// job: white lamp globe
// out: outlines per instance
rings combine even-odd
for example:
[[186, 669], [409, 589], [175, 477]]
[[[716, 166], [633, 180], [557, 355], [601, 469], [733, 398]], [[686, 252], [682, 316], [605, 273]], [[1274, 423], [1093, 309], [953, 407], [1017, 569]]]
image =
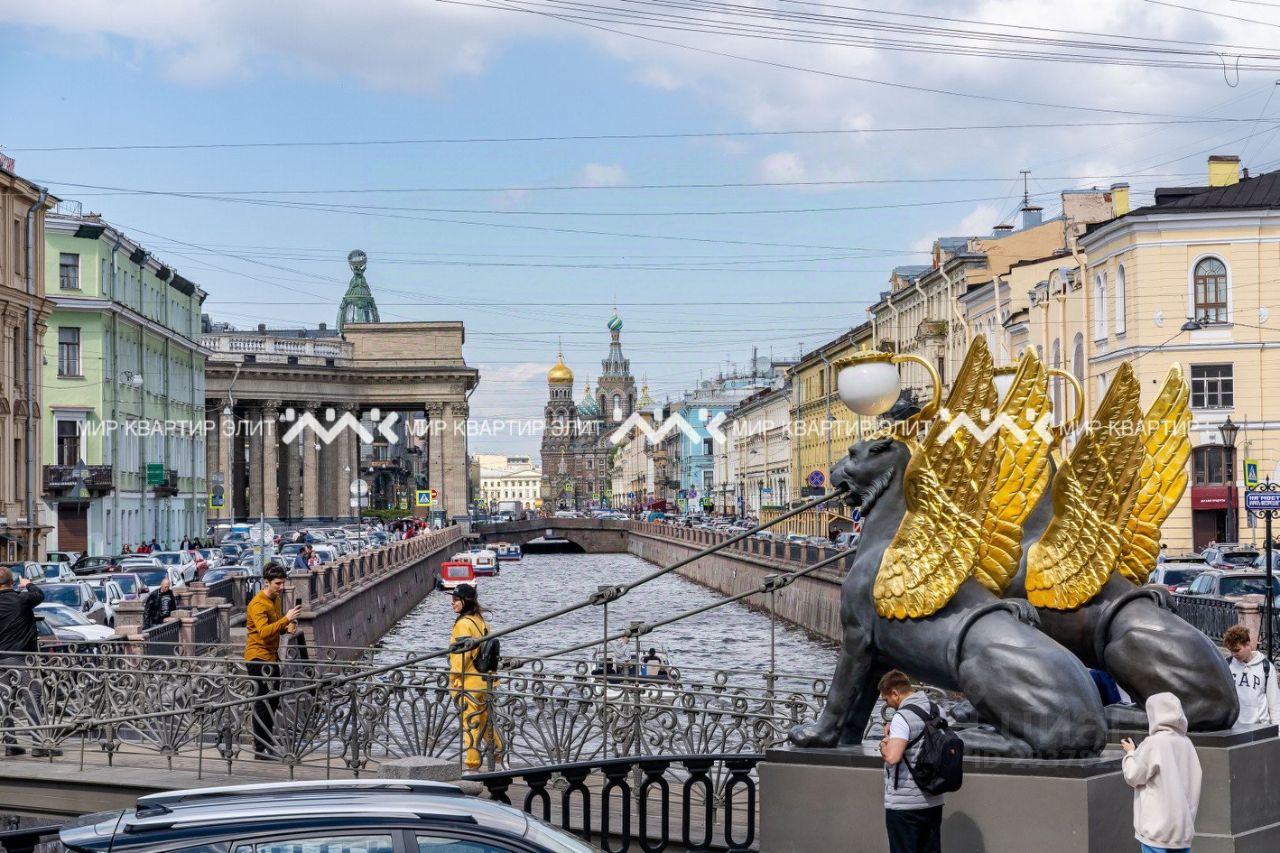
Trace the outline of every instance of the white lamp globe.
[[837, 385], [840, 398], [848, 408], [859, 415], [872, 416], [883, 414], [893, 407], [900, 395], [901, 385], [897, 366], [886, 360], [863, 360], [844, 367], [838, 372]]
[[996, 372], [993, 378], [994, 385], [998, 396], [998, 401], [1002, 403], [1007, 396], [1012, 387], [1015, 377], [1014, 371]]

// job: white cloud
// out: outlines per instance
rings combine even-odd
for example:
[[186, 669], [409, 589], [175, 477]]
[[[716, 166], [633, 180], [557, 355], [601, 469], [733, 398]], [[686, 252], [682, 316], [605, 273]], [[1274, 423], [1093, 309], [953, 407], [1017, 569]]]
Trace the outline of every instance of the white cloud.
[[609, 165], [597, 163], [588, 163], [582, 167], [575, 178], [575, 183], [580, 186], [591, 187], [623, 186], [627, 183], [628, 177], [625, 169], [620, 165]]
[[756, 173], [759, 180], [766, 182], [789, 182], [805, 180], [806, 171], [803, 159], [799, 154], [793, 151], [773, 153], [761, 159], [757, 166]]

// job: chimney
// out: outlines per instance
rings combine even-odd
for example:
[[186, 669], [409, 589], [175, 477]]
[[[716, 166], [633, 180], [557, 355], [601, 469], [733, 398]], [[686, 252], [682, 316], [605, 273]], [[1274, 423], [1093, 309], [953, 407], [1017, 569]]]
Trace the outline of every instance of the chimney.
[[258, 326], [258, 332], [262, 333], [266, 333], [266, 324], [261, 322]]
[[1003, 224], [1003, 223], [993, 227], [993, 232], [992, 236], [995, 238], [1000, 238], [1008, 235], [1013, 232], [1013, 226], [1009, 224]]
[[1113, 217], [1118, 217], [1127, 214], [1130, 210], [1130, 187], [1128, 183], [1116, 183], [1111, 185], [1112, 211]]
[[319, 331], [325, 331], [327, 328], [327, 324], [323, 322], [322, 321], [319, 325]]
[[1025, 204], [1022, 208], [1024, 230], [1032, 228], [1042, 224], [1042, 214], [1043, 208], [1037, 205]]
[[1223, 187], [1236, 184], [1239, 179], [1240, 158], [1235, 155], [1211, 155], [1208, 159], [1208, 184], [1212, 187]]

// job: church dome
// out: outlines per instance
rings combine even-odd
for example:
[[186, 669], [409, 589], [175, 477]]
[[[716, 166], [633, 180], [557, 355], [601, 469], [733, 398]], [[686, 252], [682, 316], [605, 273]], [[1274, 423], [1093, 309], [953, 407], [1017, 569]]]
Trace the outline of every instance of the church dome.
[[584, 391], [584, 398], [578, 405], [577, 410], [580, 417], [585, 418], [600, 418], [602, 413], [598, 402], [592, 397], [589, 382], [588, 382]]
[[574, 375], [572, 371], [564, 362], [562, 354], [558, 356], [556, 364], [548, 371], [547, 380], [549, 384], [572, 384], [574, 381]]
[[647, 383], [642, 386], [642, 391], [640, 399], [636, 404], [637, 408], [641, 410], [649, 410], [655, 407], [657, 404], [650, 395]]
[[612, 332], [617, 332], [621, 330], [623, 326], [622, 319], [617, 315], [616, 308], [607, 324], [608, 329]]

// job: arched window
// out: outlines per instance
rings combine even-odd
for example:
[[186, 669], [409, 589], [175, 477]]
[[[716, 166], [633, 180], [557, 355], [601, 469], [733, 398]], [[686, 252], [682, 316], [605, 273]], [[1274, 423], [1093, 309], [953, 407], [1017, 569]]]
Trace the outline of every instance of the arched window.
[[613, 409], [610, 415], [616, 419], [621, 419], [625, 414], [622, 410], [622, 398], [620, 394], [616, 393], [613, 396]]
[[1228, 283], [1226, 265], [1217, 257], [1205, 257], [1196, 264], [1193, 274], [1193, 316], [1197, 321], [1212, 323], [1224, 323], [1228, 321]]
[[[1053, 404], [1055, 412], [1059, 413], [1063, 412], [1063, 381], [1060, 379], [1053, 383]], [[1063, 366], [1062, 361], [1061, 344], [1060, 339], [1055, 338], [1052, 347], [1052, 354], [1050, 366], [1054, 368], [1060, 368]]]
[[1084, 361], [1083, 336], [1081, 333], [1077, 333], [1074, 339], [1072, 362], [1072, 372], [1078, 380], [1082, 383], [1084, 382]]
[[1114, 313], [1115, 317], [1114, 326], [1116, 335], [1124, 334], [1126, 329], [1126, 272], [1124, 266], [1120, 265], [1117, 270], [1117, 275], [1114, 296]]
[[1094, 334], [1095, 340], [1105, 340], [1107, 336], [1107, 282], [1105, 273], [1100, 273], [1095, 276], [1094, 312]]

